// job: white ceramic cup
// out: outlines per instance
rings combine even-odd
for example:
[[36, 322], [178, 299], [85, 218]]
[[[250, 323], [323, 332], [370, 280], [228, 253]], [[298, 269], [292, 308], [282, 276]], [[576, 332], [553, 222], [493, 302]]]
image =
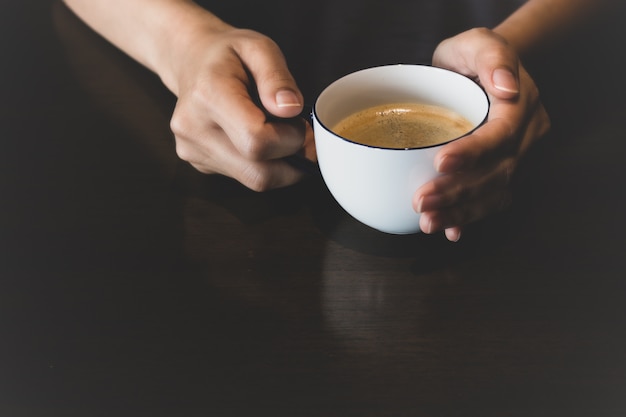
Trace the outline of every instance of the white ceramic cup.
[[331, 128], [344, 118], [358, 111], [377, 105], [402, 102], [413, 102], [436, 105], [452, 110], [468, 119], [473, 125], [473, 130], [485, 121], [489, 110], [489, 103], [486, 93], [471, 79], [452, 71], [425, 65], [387, 65], [363, 70], [342, 77], [322, 91], [313, 108], [313, 124], [319, 167], [326, 185], [337, 202], [352, 216], [361, 222], [380, 231], [395, 234], [407, 234], [420, 232], [419, 223], [420, 215], [413, 210], [412, 203], [413, 194], [418, 188], [438, 175], [434, 167], [434, 156], [444, 144], [419, 148], [399, 149], [372, 147], [348, 140], [334, 133]]

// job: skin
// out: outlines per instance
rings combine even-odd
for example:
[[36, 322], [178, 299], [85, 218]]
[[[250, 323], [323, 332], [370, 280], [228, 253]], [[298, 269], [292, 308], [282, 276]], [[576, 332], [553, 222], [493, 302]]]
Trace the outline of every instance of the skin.
[[487, 92], [491, 104], [487, 122], [472, 134], [443, 147], [435, 157], [435, 167], [442, 175], [418, 189], [414, 195], [413, 206], [416, 211], [421, 213], [420, 226], [425, 233], [432, 233], [443, 230], [450, 241], [459, 241], [461, 233], [461, 226], [507, 208], [511, 203], [511, 180], [519, 162], [529, 147], [546, 133], [550, 126], [549, 118], [540, 100], [537, 88], [530, 76], [521, 64], [515, 51], [507, 43], [505, 38], [488, 29], [473, 29], [441, 43], [434, 53], [433, 65], [452, 69], [476, 79]]
[[541, 102], [536, 85], [521, 63], [523, 58], [529, 58], [565, 37], [581, 22], [608, 6], [609, 1], [597, 0], [530, 0], [493, 30], [483, 28], [473, 29], [443, 41], [434, 52], [433, 65], [451, 69], [476, 79], [488, 93], [491, 105], [487, 123], [470, 135], [446, 146], [435, 156], [435, 166], [441, 176], [417, 190], [412, 201], [414, 209], [421, 213], [420, 226], [425, 233], [433, 233], [443, 230], [450, 241], [458, 241], [461, 236], [462, 226], [507, 208], [512, 202], [511, 180], [521, 159], [532, 144], [546, 134], [550, 127], [550, 120]]
[[[224, 175], [234, 178], [252, 190], [262, 191], [294, 184], [302, 178], [303, 172], [278, 159], [299, 152], [314, 157], [313, 137], [306, 137], [304, 122], [286, 121], [302, 112], [303, 99], [278, 47], [271, 39], [257, 32], [233, 27], [191, 1], [180, 0], [67, 0], [66, 4], [92, 28], [135, 59], [159, 75], [163, 82], [177, 97], [177, 104], [171, 120], [178, 156], [203, 173]], [[255, 83], [263, 109], [259, 107], [249, 93], [249, 88]]]
[[[135, 59], [159, 75], [163, 82], [177, 97], [177, 104], [171, 120], [178, 156], [203, 173], [224, 175], [234, 178], [251, 189], [261, 191], [287, 186], [299, 181], [304, 173], [280, 159], [299, 152], [311, 159], [315, 158], [313, 136], [302, 122], [288, 120], [302, 112], [303, 98], [279, 48], [272, 40], [260, 33], [231, 26], [190, 0], [66, 0], [66, 4], [92, 28]], [[444, 232], [450, 241], [459, 240], [463, 226], [506, 208], [511, 204], [511, 179], [520, 161], [530, 146], [549, 130], [550, 122], [534, 82], [521, 63], [523, 59], [567, 34], [584, 18], [610, 0], [530, 0], [494, 29], [480, 28], [467, 31], [442, 42], [433, 54], [433, 64], [465, 74], [477, 80], [489, 95], [491, 107], [487, 123], [471, 135], [444, 146], [436, 156], [435, 167], [443, 175], [415, 191], [412, 207], [422, 214], [420, 226], [425, 233]], [[258, 101], [250, 95], [251, 88], [257, 91]]]

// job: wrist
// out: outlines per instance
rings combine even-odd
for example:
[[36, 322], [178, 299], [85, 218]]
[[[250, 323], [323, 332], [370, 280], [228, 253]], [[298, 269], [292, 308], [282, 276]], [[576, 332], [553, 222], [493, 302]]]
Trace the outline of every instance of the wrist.
[[[202, 51], [194, 51], [198, 46], [202, 47], [207, 44], [206, 38], [228, 29], [230, 26], [208, 11], [191, 2], [186, 3], [181, 7], [177, 7], [165, 14], [156, 40], [159, 45], [153, 58], [153, 69], [161, 79], [165, 86], [177, 96], [180, 90], [180, 81], [186, 68], [190, 65], [186, 56], [197, 56]], [[199, 41], [202, 37], [206, 40]]]

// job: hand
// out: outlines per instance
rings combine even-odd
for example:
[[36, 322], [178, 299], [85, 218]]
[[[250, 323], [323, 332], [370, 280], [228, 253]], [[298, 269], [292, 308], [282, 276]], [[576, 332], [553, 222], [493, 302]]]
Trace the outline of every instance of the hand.
[[302, 111], [303, 99], [277, 45], [267, 37], [256, 32], [234, 28], [225, 24], [217, 30], [197, 29], [169, 61], [175, 62], [170, 87], [179, 98], [170, 124], [176, 140], [177, 155], [203, 173], [215, 173], [232, 177], [251, 189], [261, 191], [290, 185], [298, 181], [304, 174], [281, 159], [286, 156], [302, 152], [313, 158], [314, 146], [310, 131], [305, 142], [306, 123], [301, 118], [292, 119]]
[[511, 181], [520, 160], [531, 145], [549, 130], [550, 122], [534, 82], [521, 64], [516, 53], [501, 36], [488, 29], [472, 29], [442, 42], [434, 52], [433, 65], [450, 69], [472, 78], [481, 84], [489, 96], [490, 108], [487, 122], [472, 134], [444, 146], [435, 157], [435, 168], [441, 175], [418, 189], [414, 195], [413, 202], [414, 209], [421, 214], [420, 227], [426, 234], [444, 230], [448, 240], [456, 241], [460, 238], [462, 226], [507, 208], [512, 203]]

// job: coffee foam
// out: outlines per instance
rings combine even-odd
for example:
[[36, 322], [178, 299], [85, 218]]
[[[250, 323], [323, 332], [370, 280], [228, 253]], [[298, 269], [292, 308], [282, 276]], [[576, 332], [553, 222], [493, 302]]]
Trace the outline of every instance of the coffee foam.
[[473, 128], [473, 124], [463, 117], [453, 111], [437, 106], [418, 103], [393, 103], [368, 108], [352, 114], [339, 122], [332, 130], [337, 134], [349, 140], [371, 146], [389, 148], [412, 148], [436, 145], [464, 135]]

